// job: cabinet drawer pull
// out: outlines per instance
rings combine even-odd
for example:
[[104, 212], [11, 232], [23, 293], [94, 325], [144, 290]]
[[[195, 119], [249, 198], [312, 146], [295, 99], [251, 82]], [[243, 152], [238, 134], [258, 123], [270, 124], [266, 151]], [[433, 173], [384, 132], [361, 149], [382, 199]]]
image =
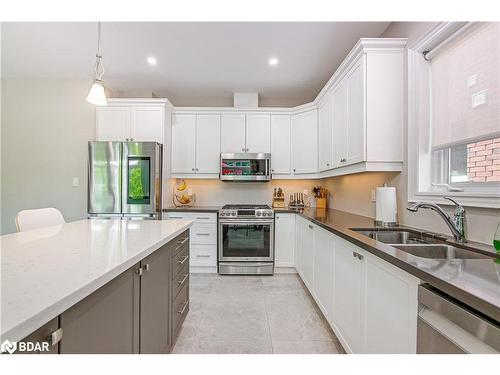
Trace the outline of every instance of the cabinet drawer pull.
[[181, 219], [182, 221], [183, 217], [175, 216], [174, 216], [169, 216], [170, 219]]
[[197, 258], [209, 258], [212, 256], [208, 255], [196, 255]]
[[189, 300], [187, 300], [184, 304], [181, 310], [178, 311], [178, 313], [182, 315], [182, 313], [183, 315], [189, 303]]
[[196, 217], [197, 220], [208, 220], [211, 218], [209, 217]]
[[46, 339], [49, 344], [49, 345], [53, 346], [60, 342], [63, 336], [63, 330], [61, 327], [50, 334]]
[[195, 235], [200, 236], [208, 236], [211, 234], [209, 233], [198, 233]]
[[178, 245], [182, 245], [188, 241], [189, 237], [186, 237], [185, 239], [181, 241], [177, 241], [177, 243]]
[[184, 264], [187, 259], [189, 259], [189, 255], [187, 255], [181, 260], [177, 261], [178, 264]]
[[185, 274], [182, 280], [178, 281], [179, 286], [180, 285], [183, 285], [187, 278], [188, 278], [189, 274], [188, 272], [187, 274]]

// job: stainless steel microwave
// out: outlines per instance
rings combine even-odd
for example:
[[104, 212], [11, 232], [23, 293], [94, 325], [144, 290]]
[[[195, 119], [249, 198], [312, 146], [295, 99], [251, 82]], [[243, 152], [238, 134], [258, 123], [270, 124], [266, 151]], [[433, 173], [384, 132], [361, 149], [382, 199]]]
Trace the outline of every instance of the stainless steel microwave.
[[221, 163], [220, 172], [220, 180], [225, 181], [271, 181], [271, 154], [267, 153], [222, 153], [220, 159]]

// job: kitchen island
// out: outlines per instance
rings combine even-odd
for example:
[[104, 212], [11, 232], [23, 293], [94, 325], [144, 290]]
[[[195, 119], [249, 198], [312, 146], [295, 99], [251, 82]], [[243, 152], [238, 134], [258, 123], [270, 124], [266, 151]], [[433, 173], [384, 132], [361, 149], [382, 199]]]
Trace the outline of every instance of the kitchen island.
[[[150, 269], [150, 265], [160, 253], [168, 254], [163, 261], [161, 273], [150, 272], [155, 281], [172, 280], [179, 274], [187, 282], [181, 271], [189, 257], [189, 238], [188, 231], [192, 224], [190, 221], [174, 220], [83, 220], [75, 222], [7, 235], [1, 237], [1, 340], [20, 341], [57, 317], [61, 323], [70, 319], [63, 314], [79, 305], [90, 302], [94, 295], [127, 273], [134, 276], [130, 276], [130, 296], [132, 335], [131, 352], [139, 352], [139, 338], [143, 324], [137, 320], [148, 291], [139, 288], [148, 287], [149, 279], [139, 282], [139, 276]], [[181, 297], [182, 292], [175, 288], [172, 281], [172, 288], [167, 285], [156, 291], [154, 298], [161, 300], [159, 293], [173, 300], [177, 295]], [[111, 296], [115, 288], [97, 298], [95, 304], [101, 303], [102, 297]], [[187, 311], [187, 304], [182, 301], [183, 313]], [[158, 272], [160, 268], [152, 265], [150, 270]], [[182, 288], [187, 291], [182, 297], [188, 299], [188, 288]], [[80, 312], [74, 316], [81, 318], [84, 313]], [[115, 352], [107, 347], [103, 352]], [[92, 306], [86, 306], [86, 311], [92, 310]], [[81, 320], [76, 322], [81, 326], [85, 322]], [[144, 263], [144, 259], [151, 259], [150, 263]], [[174, 323], [182, 324], [178, 318]], [[119, 317], [109, 318], [116, 321]]]

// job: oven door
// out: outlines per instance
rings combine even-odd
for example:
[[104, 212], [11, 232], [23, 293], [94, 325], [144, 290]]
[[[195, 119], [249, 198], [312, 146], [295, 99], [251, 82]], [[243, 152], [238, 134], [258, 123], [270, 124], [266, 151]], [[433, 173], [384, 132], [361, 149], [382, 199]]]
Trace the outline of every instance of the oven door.
[[270, 154], [248, 153], [243, 153], [239, 154], [235, 153], [222, 153], [221, 158], [220, 179], [223, 181], [268, 181], [271, 179], [270, 170]]
[[274, 224], [273, 220], [236, 220], [219, 220], [219, 261], [273, 261], [274, 257], [274, 238], [273, 234], [274, 228]]

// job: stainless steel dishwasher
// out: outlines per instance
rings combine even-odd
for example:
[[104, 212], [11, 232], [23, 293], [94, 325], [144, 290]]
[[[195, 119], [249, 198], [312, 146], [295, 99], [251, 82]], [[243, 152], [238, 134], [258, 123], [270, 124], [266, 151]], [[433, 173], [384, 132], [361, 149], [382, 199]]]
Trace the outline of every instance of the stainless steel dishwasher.
[[419, 302], [419, 311], [417, 331], [417, 353], [426, 354], [461, 354], [465, 353], [480, 354], [495, 354], [500, 352], [500, 323], [480, 314], [468, 306], [461, 303], [429, 285], [421, 285], [418, 292]]

